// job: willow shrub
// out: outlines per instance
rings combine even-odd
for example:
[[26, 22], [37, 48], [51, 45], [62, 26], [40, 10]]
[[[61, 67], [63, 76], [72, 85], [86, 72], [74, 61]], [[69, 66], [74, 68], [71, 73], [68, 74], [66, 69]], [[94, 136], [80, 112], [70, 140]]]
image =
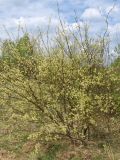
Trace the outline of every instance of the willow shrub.
[[[32, 48], [32, 54], [25, 56], [19, 53], [26, 50], [25, 45], [23, 50], [18, 49], [18, 42], [12, 50], [12, 61], [8, 63], [8, 58], [1, 59], [0, 78], [0, 92], [1, 116], [2, 125], [1, 130], [6, 131], [5, 138], [2, 139], [9, 143], [13, 143], [16, 145], [25, 142], [30, 139], [36, 142], [54, 142], [60, 140], [69, 140], [73, 143], [83, 143], [85, 146], [89, 140], [100, 130], [105, 133], [107, 132], [111, 132], [110, 124], [118, 118], [120, 110], [120, 88], [119, 90], [120, 80], [113, 67], [101, 65], [101, 61], [99, 57], [100, 47], [97, 43], [91, 46], [91, 51], [89, 54], [89, 50], [84, 50], [85, 53], [79, 51], [75, 53], [73, 50], [67, 52], [71, 54], [65, 54], [66, 46], [58, 46], [48, 54], [34, 54]], [[87, 59], [91, 56], [91, 52], [95, 53], [94, 59]], [[24, 44], [24, 41], [20, 41], [20, 45]], [[98, 51], [96, 49], [98, 45]]]

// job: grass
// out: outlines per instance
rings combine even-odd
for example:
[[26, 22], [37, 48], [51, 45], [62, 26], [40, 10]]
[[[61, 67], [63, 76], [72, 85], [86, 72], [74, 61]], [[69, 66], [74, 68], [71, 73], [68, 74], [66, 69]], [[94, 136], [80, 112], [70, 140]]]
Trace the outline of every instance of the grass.
[[[118, 150], [111, 144], [103, 144], [105, 145], [101, 148], [97, 143], [98, 146], [87, 146], [86, 148], [82, 146], [76, 146], [67, 144], [61, 145], [62, 144], [58, 144], [50, 146], [49, 146], [43, 154], [37, 156], [36, 160], [120, 160], [120, 154]], [[117, 144], [116, 145], [118, 148]]]
[[19, 157], [12, 153], [5, 151], [0, 150], [0, 160], [120, 160], [120, 152], [118, 148], [120, 148], [120, 145], [116, 143], [116, 146], [111, 144], [104, 143], [103, 147], [99, 146], [99, 144], [96, 145], [98, 146], [92, 145], [93, 146], [89, 145], [87, 147], [71, 145], [70, 144], [65, 142], [66, 143], [60, 143], [48, 145], [40, 146], [40, 147], [37, 153], [29, 151], [31, 152], [27, 153], [21, 153]]

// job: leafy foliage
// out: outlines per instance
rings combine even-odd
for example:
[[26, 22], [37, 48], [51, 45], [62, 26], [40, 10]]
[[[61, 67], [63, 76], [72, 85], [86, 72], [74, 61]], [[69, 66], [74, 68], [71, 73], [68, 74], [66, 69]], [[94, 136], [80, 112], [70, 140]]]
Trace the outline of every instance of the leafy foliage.
[[112, 132], [110, 125], [116, 122], [120, 115], [120, 76], [117, 75], [117, 71], [114, 66], [104, 66], [104, 55], [101, 40], [93, 41], [85, 35], [84, 41], [81, 43], [78, 49], [78, 44], [74, 46], [75, 50], [70, 45], [70, 40], [65, 38], [64, 46], [62, 41], [57, 41], [55, 47], [51, 48], [48, 53], [40, 54], [35, 54], [34, 47], [27, 33], [24, 36], [15, 42], [7, 41], [3, 44], [3, 55], [0, 61], [1, 65], [0, 70], [0, 94], [1, 116], [0, 124], [2, 121], [1, 128], [1, 137], [4, 133], [4, 138], [1, 140], [0, 145], [2, 145], [3, 141], [7, 143], [7, 147], [11, 147], [11, 143], [15, 144], [16, 148], [15, 149], [21, 148], [26, 141], [30, 140], [43, 143], [54, 142], [61, 140], [69, 140], [73, 143], [81, 143], [87, 146], [87, 142], [95, 136], [101, 136], [102, 132], [105, 135]]

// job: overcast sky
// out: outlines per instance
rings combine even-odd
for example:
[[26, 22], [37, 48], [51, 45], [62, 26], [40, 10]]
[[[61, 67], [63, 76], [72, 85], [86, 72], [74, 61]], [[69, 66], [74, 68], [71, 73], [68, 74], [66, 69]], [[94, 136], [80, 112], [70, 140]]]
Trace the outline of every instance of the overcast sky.
[[[59, 20], [58, 19], [57, 0], [0, 0], [0, 38], [4, 38], [8, 35], [4, 32], [3, 25], [6, 26], [7, 30], [14, 33], [16, 29], [19, 24], [24, 25], [22, 26], [26, 25], [28, 29], [33, 30], [38, 26], [44, 29], [47, 25], [48, 25], [50, 17], [52, 19], [51, 24], [53, 28], [57, 25]], [[74, 28], [75, 26], [75, 15], [74, 10], [75, 10], [79, 18], [81, 24], [83, 20], [84, 21], [88, 22], [91, 26], [92, 32], [97, 33], [102, 30], [105, 26], [104, 19], [102, 15], [106, 15], [109, 10], [113, 7], [114, 1], [112, 0], [58, 0], [60, 11], [61, 17], [65, 22], [65, 23]], [[120, 0], [116, 0], [116, 4], [109, 17], [109, 30], [112, 36], [118, 35], [119, 32], [120, 34]]]

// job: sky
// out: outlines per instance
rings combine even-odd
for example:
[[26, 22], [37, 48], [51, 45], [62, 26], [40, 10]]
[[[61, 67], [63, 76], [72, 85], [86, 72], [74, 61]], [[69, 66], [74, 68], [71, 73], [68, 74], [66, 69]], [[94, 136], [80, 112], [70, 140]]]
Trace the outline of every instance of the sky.
[[78, 19], [79, 23], [87, 22], [90, 26], [91, 30], [91, 32], [96, 34], [102, 31], [104, 31], [105, 27], [105, 17], [109, 11], [110, 11], [114, 4], [115, 2], [115, 5], [110, 14], [108, 20], [109, 24], [108, 29], [113, 40], [114, 38], [119, 39], [120, 29], [120, 0], [84, 0], [48, 0], [0, 0], [0, 38], [6, 38], [8, 35], [8, 33], [14, 34], [16, 32], [19, 25], [24, 26], [29, 30], [34, 32], [34, 30], [38, 27], [39, 27], [44, 30], [45, 30], [51, 19], [51, 27], [54, 31], [55, 27], [59, 24], [58, 12], [57, 1], [59, 5], [60, 15], [61, 19], [69, 26], [75, 29], [76, 25], [75, 16], [75, 12], [76, 12]]

